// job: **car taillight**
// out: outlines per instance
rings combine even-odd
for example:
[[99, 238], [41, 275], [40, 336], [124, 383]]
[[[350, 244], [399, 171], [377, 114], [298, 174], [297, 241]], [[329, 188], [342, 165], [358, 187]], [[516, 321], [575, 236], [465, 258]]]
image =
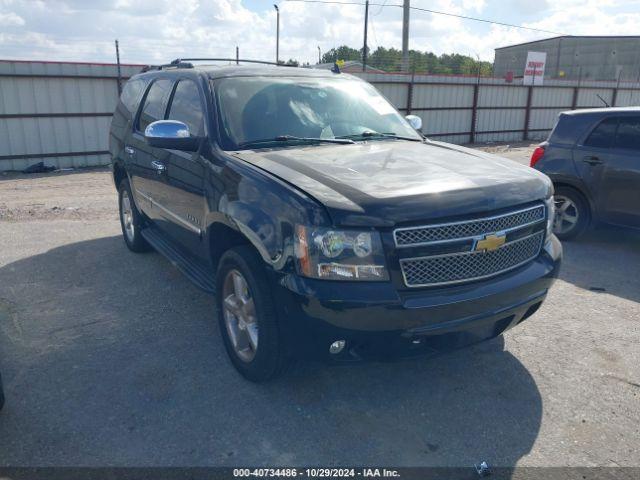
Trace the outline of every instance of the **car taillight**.
[[530, 163], [530, 167], [534, 167], [537, 162], [543, 157], [545, 152], [545, 148], [542, 146], [538, 146], [534, 151], [531, 157]]

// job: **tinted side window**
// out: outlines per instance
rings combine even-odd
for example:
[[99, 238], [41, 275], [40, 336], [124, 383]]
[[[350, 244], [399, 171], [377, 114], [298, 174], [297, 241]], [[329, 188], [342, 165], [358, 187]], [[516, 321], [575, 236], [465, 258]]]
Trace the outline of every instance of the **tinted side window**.
[[572, 145], [577, 141], [579, 136], [584, 132], [583, 128], [580, 128], [580, 124], [575, 115], [560, 114], [550, 134], [549, 139], [550, 143]]
[[130, 113], [136, 111], [138, 105], [138, 101], [144, 88], [145, 84], [142, 80], [138, 79], [136, 80], [130, 80], [126, 83], [124, 87], [121, 95], [121, 99], [122, 103], [125, 107]]
[[169, 112], [168, 119], [180, 121], [184, 123], [188, 126], [192, 136], [200, 136], [203, 132], [203, 110], [197, 86], [193, 81], [183, 80], [178, 83], [175, 91]]
[[616, 137], [615, 146], [619, 148], [635, 150], [640, 150], [640, 117], [624, 117], [620, 119]]
[[585, 146], [601, 148], [608, 148], [612, 145], [612, 141], [615, 136], [618, 119], [616, 118], [608, 118], [604, 120], [594, 129], [585, 142]]
[[138, 123], [138, 130], [144, 132], [145, 128], [151, 123], [164, 118], [165, 104], [165, 100], [169, 92], [172, 85], [171, 80], [165, 79], [161, 79], [154, 82], [151, 86], [147, 94], [143, 108]]

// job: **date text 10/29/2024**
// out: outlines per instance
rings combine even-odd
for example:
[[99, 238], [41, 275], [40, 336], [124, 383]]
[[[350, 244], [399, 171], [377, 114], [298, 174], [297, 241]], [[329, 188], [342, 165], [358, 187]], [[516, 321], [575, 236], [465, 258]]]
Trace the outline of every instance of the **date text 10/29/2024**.
[[293, 468], [238, 468], [233, 470], [233, 478], [249, 477], [268, 478], [276, 478], [280, 477], [289, 478], [395, 478], [401, 477], [397, 470], [382, 468], [305, 468], [301, 469]]

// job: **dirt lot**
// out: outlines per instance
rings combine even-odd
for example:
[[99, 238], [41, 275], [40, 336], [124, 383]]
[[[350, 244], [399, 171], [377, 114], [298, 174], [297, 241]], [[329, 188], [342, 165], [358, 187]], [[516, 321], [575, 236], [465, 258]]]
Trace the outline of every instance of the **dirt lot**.
[[[306, 464], [327, 465], [469, 466], [481, 460], [504, 466], [640, 465], [640, 235], [622, 230], [598, 229], [577, 242], [565, 244], [564, 268], [545, 305], [535, 316], [500, 339], [437, 358], [336, 367], [314, 364], [300, 364], [276, 383], [259, 386], [242, 381], [227, 361], [213, 315], [212, 299], [192, 286], [170, 263], [155, 253], [136, 255], [125, 250], [116, 216], [116, 194], [106, 169], [73, 173], [38, 175], [0, 175], [0, 364], [8, 402], [0, 416], [0, 466], [58, 465], [75, 466], [178, 466]], [[531, 147], [489, 146], [503, 155], [527, 163]]]

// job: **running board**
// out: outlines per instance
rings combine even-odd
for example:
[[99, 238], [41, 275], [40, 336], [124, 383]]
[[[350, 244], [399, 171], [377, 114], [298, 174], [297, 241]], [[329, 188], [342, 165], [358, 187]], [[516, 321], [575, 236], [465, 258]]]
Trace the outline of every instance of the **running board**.
[[153, 227], [148, 227], [141, 230], [141, 234], [153, 248], [164, 256], [191, 281], [199, 288], [208, 293], [215, 293], [215, 282], [213, 273], [201, 265], [174, 245], [171, 241], [165, 238], [162, 233]]

